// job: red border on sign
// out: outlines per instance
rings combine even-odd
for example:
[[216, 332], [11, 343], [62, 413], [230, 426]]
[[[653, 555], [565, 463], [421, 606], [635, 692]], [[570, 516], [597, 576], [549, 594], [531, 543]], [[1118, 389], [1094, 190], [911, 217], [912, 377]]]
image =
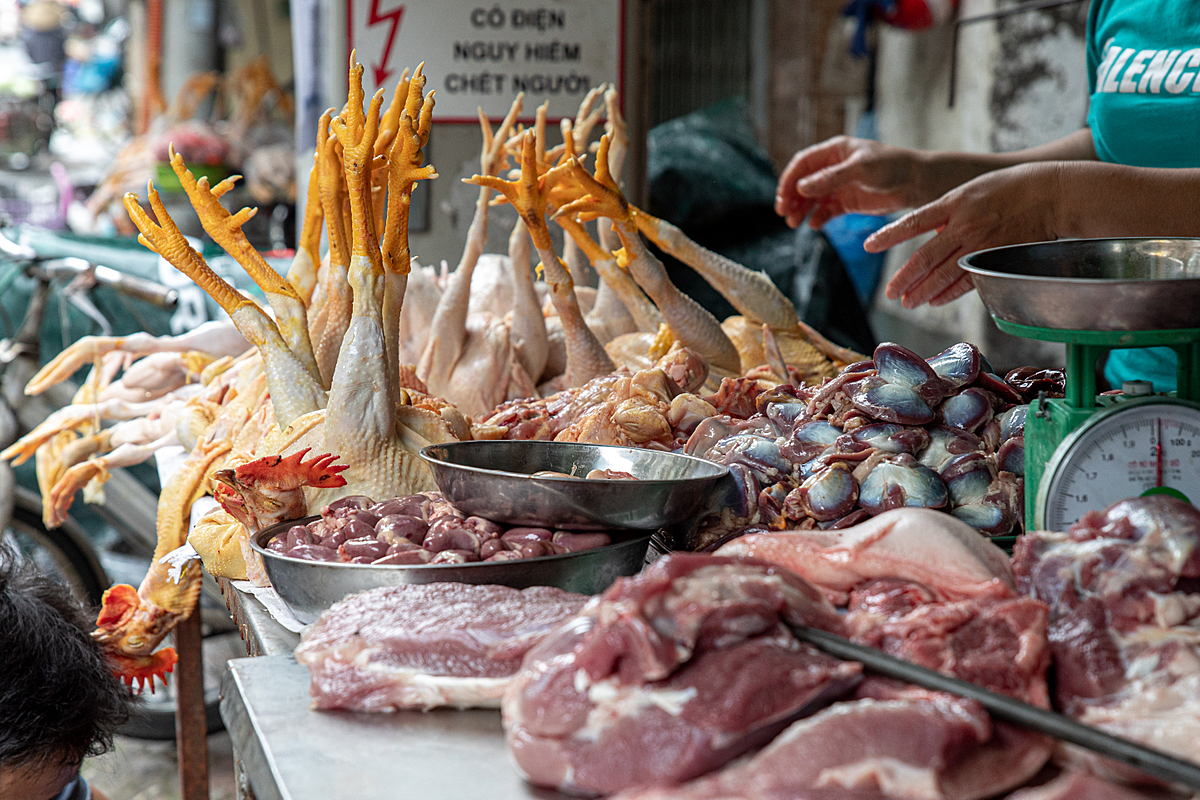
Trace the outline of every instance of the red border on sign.
[[[625, 94], [624, 90], [625, 80], [625, 35], [626, 29], [625, 0], [618, 0], [619, 6], [618, 13], [619, 17], [617, 83], [619, 105], [623, 115], [625, 111]], [[347, 58], [355, 49], [353, 38], [354, 34], [354, 19], [353, 10], [354, 0], [346, 0], [347, 15], [346, 19], [347, 31]], [[478, 124], [478, 117], [450, 117], [438, 118], [435, 105], [434, 122], [441, 124]], [[529, 123], [534, 121], [534, 116], [518, 118], [522, 122]], [[558, 123], [563, 117], [547, 118], [549, 122]], [[489, 122], [496, 123], [502, 121], [502, 117], [489, 118]]]

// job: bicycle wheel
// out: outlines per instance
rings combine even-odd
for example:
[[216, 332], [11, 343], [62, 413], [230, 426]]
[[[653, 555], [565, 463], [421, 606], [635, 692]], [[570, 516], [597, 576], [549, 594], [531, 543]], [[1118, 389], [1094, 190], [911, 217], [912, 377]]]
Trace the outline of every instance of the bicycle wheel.
[[47, 529], [41, 521], [40, 503], [35, 510], [30, 508], [30, 502], [22, 490], [18, 490], [11, 520], [3, 535], [6, 540], [39, 570], [67, 585], [78, 600], [88, 608], [98, 608], [104, 591], [109, 585], [108, 578], [82, 530], [78, 530], [70, 519], [61, 528]]

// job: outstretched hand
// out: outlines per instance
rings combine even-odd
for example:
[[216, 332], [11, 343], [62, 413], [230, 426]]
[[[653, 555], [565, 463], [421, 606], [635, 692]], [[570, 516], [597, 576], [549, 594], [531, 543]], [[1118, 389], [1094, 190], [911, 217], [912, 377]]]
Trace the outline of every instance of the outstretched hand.
[[887, 214], [919, 204], [923, 200], [920, 190], [921, 154], [916, 151], [885, 145], [869, 140], [839, 136], [797, 152], [786, 166], [779, 180], [775, 201], [775, 211], [786, 219], [788, 226], [796, 228], [811, 211], [810, 226], [817, 230], [832, 217], [847, 213]]
[[1060, 162], [1042, 162], [1017, 166], [988, 173], [968, 182], [882, 228], [867, 239], [863, 247], [869, 252], [878, 253], [921, 234], [936, 230], [936, 235], [914, 253], [885, 287], [888, 299], [900, 299], [904, 307], [913, 308], [927, 302], [935, 306], [951, 302], [972, 289], [971, 277], [957, 265], [960, 257], [979, 250], [1007, 245], [1058, 239], [1059, 188], [1061, 167]]

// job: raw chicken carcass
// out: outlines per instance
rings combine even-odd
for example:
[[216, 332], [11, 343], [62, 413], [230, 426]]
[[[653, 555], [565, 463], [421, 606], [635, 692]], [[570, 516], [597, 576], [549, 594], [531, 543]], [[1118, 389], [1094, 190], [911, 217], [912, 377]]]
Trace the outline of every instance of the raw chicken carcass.
[[[487, 239], [489, 202], [494, 186], [481, 184], [475, 210], [459, 265], [447, 282], [446, 290], [440, 295], [427, 332], [416, 334], [409, 328], [406, 335], [426, 338], [416, 372], [434, 394], [452, 400], [470, 415], [484, 416], [507, 398], [536, 395], [536, 382], [545, 364], [545, 357], [524, 358], [525, 354], [545, 349], [545, 324], [538, 307], [526, 258], [523, 266], [521, 254], [528, 251], [521, 232], [515, 230], [510, 241], [510, 264], [514, 270], [526, 271], [513, 279], [514, 314], [506, 320], [502, 314], [470, 313], [473, 279]], [[520, 94], [494, 135], [485, 117], [480, 122], [484, 137], [480, 161], [483, 177], [494, 178], [505, 165], [504, 144], [521, 110], [522, 98]], [[517, 341], [532, 343], [530, 351], [519, 352]]]
[[[218, 201], [233, 184], [233, 178], [210, 188], [206, 179], [196, 180], [177, 156], [171, 164], [209, 233], [227, 249], [261, 287], [275, 310], [275, 320], [214, 273], [178, 230], [152, 186], [148, 191], [157, 222], [128, 194], [125, 206], [142, 234], [141, 240], [194, 280], [226, 310], [236, 327], [260, 352], [275, 423], [261, 440], [259, 456], [287, 455], [309, 447], [339, 456], [348, 466], [342, 491], [310, 487], [309, 503], [333, 500], [329, 493], [395, 496], [432, 488], [432, 477], [415, 452], [434, 437], [447, 436], [445, 414], [417, 406], [402, 387], [398, 354], [399, 314], [408, 267], [407, 206], [414, 183], [437, 174], [423, 164], [420, 148], [429, 132], [433, 97], [423, 96], [424, 80], [414, 79], [401, 90], [407, 96], [380, 173], [386, 175], [389, 199], [385, 223], [371, 198], [383, 92], [377, 94], [364, 114], [361, 81], [362, 65], [352, 67], [347, 109], [330, 123], [340, 144], [353, 231], [347, 278], [353, 292], [351, 316], [327, 393], [312, 345], [304, 296], [254, 252], [240, 227], [255, 213], [248, 208], [231, 215]], [[155, 567], [137, 591], [125, 585], [106, 592], [96, 634], [116, 667], [131, 680], [164, 673], [174, 656], [152, 652], [169, 630], [192, 611], [199, 592], [199, 564], [188, 562], [179, 583], [171, 580], [159, 560], [185, 543], [189, 508], [205, 492], [208, 473], [232, 450], [237, 435], [257, 414], [263, 391], [226, 407], [160, 496]], [[383, 226], [382, 244], [375, 234]]]
[[783, 623], [806, 624], [840, 632], [840, 618], [815, 589], [791, 573], [759, 562], [697, 554], [670, 554], [633, 578], [620, 580], [530, 652], [505, 695], [502, 710], [507, 739], [519, 769], [534, 783], [576, 793], [603, 794], [642, 784], [680, 781], [706, 772], [767, 741], [785, 725], [851, 690], [860, 678], [860, 666], [835, 660], [794, 639]]
[[550, 587], [535, 587], [519, 590], [501, 586], [438, 583], [377, 588], [355, 595], [335, 604], [304, 632], [295, 658], [310, 669], [313, 706], [319, 709], [343, 709], [363, 711], [392, 711], [404, 708], [498, 706], [504, 690], [527, 652], [559, 624], [575, 615], [589, 598]]

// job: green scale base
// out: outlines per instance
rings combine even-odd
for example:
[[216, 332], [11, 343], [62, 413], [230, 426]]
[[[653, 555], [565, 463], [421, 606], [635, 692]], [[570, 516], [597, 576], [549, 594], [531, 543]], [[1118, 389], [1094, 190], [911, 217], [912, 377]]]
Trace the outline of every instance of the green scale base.
[[1200, 403], [1200, 328], [1145, 331], [1084, 331], [1044, 328], [1014, 323], [992, 317], [1001, 331], [1023, 338], [1066, 343], [1065, 396], [1060, 399], [1041, 398], [1031, 403], [1025, 426], [1025, 530], [1036, 530], [1042, 526], [1036, 512], [1038, 490], [1048, 463], [1060, 443], [1094, 414], [1123, 401], [1124, 396], [1097, 396], [1096, 365], [1100, 358], [1115, 349], [1166, 346], [1173, 348], [1178, 355], [1177, 390], [1175, 397]]

